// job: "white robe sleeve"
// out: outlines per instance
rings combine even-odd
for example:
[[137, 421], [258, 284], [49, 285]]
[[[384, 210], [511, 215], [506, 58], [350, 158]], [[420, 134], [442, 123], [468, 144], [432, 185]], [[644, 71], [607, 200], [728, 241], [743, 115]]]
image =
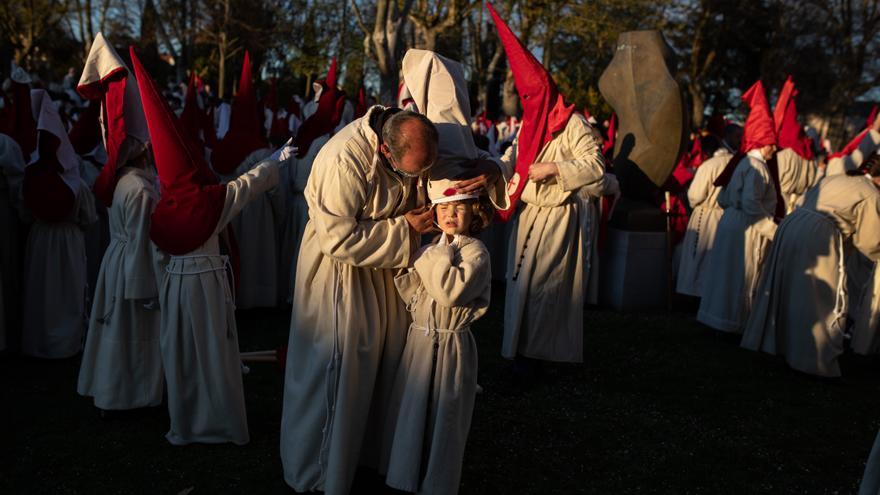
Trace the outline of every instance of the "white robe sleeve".
[[125, 246], [124, 267], [125, 287], [124, 298], [128, 300], [148, 299], [158, 297], [157, 279], [154, 269], [154, 256], [150, 238], [150, 217], [154, 207], [155, 201], [148, 191], [141, 189], [125, 198], [125, 229], [128, 235], [128, 240]]
[[383, 219], [365, 219], [359, 218], [369, 198], [367, 179], [355, 165], [346, 164], [344, 156], [331, 162], [313, 167], [308, 188], [316, 192], [316, 197], [308, 199], [310, 217], [315, 229], [322, 253], [340, 262], [358, 267], [381, 268], [402, 268], [408, 266], [411, 254], [415, 245], [415, 237], [404, 215]]
[[775, 234], [777, 226], [773, 219], [775, 211], [768, 211], [764, 206], [763, 199], [766, 193], [769, 193], [774, 187], [766, 167], [759, 168], [752, 165], [744, 180], [744, 186], [742, 192], [742, 202], [740, 206], [741, 210], [748, 215], [758, 218], [754, 226], [761, 235], [768, 239], [772, 240]]
[[857, 206], [855, 231], [853, 235], [853, 245], [863, 254], [872, 261], [877, 262], [880, 258], [880, 195], [874, 194], [864, 200]]
[[436, 245], [425, 251], [414, 264], [415, 269], [418, 274], [427, 293], [440, 305], [446, 307], [464, 306], [472, 302], [484, 293], [486, 285], [490, 283], [491, 274], [488, 254], [481, 248], [473, 243], [463, 247], [460, 262], [456, 264], [454, 250], [450, 245]]
[[580, 116], [572, 116], [564, 131], [563, 137], [573, 159], [555, 162], [559, 171], [557, 182], [564, 191], [574, 191], [584, 186], [601, 180], [604, 174], [604, 162], [601, 156], [599, 142], [590, 130], [587, 123]]
[[81, 229], [85, 230], [98, 219], [94, 195], [88, 185], [80, 178], [80, 190], [75, 202], [75, 214], [74, 221]]
[[713, 167], [703, 165], [698, 168], [694, 177], [687, 191], [687, 197], [691, 208], [696, 208], [708, 199], [714, 186]]
[[840, 174], [856, 170], [880, 147], [880, 133], [871, 129], [864, 137], [857, 148], [849, 155], [843, 157], [835, 158], [829, 161], [826, 172], [826, 175]]
[[260, 195], [278, 184], [279, 180], [278, 162], [272, 160], [266, 160], [226, 184], [226, 194], [224, 208], [215, 230], [216, 234], [225, 229], [226, 225], [239, 214], [244, 207]]
[[507, 184], [513, 174], [513, 170], [509, 163], [494, 157], [488, 152], [483, 150], [478, 150], [477, 160], [486, 160], [494, 162], [498, 167], [501, 173], [494, 183], [489, 184], [486, 191], [493, 205], [498, 209], [503, 210], [509, 208], [510, 202], [508, 193]]

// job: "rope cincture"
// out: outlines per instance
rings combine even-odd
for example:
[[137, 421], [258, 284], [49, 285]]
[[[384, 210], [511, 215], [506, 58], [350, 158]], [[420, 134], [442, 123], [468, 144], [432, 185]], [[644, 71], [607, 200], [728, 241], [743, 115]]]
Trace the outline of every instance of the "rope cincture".
[[326, 480], [327, 457], [329, 453], [329, 444], [331, 439], [333, 427], [333, 421], [335, 414], [335, 405], [338, 393], [339, 377], [339, 368], [341, 357], [339, 341], [339, 334], [338, 309], [340, 304], [339, 297], [341, 282], [341, 275], [334, 261], [332, 265], [334, 274], [333, 297], [333, 347], [331, 359], [326, 367], [325, 421], [322, 430], [322, 440], [318, 460], [318, 464], [320, 469], [319, 480], [316, 486], [324, 484]]
[[[235, 275], [228, 255], [223, 255], [203, 254], [205, 255], [196, 255], [172, 256], [166, 268], [166, 273], [174, 275], [196, 275], [220, 271], [229, 272], [232, 278], [233, 287], [235, 283]], [[212, 266], [208, 268], [193, 270], [182, 269], [178, 271], [173, 270], [172, 267], [174, 260], [189, 260], [191, 259], [199, 259], [218, 260], [223, 263], [219, 266]], [[229, 285], [227, 280], [226, 286], [227, 302], [232, 304], [233, 310], [235, 309], [236, 305], [235, 297], [232, 289]], [[227, 325], [227, 338], [233, 338], [231, 328]]]
[[847, 312], [847, 302], [846, 273], [844, 243], [844, 236], [833, 219], [828, 216], [817, 211], [805, 208], [798, 208], [798, 212], [803, 212], [814, 216], [820, 218], [832, 226], [836, 238], [838, 250], [838, 274], [837, 287], [835, 293], [835, 302], [833, 313], [832, 329], [840, 332], [844, 331], [845, 327]]

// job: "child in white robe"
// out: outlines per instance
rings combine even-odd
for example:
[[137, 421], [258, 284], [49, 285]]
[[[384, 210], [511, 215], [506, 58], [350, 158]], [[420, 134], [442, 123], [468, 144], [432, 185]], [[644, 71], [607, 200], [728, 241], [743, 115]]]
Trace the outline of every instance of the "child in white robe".
[[465, 446], [470, 426], [477, 386], [477, 348], [469, 326], [487, 312], [490, 300], [491, 266], [488, 250], [474, 235], [489, 224], [491, 207], [474, 195], [457, 194], [450, 180], [440, 180], [429, 183], [429, 195], [435, 205], [437, 222], [442, 231], [438, 242], [425, 247], [410, 270], [396, 277], [395, 283], [413, 318], [391, 396], [392, 412], [386, 422], [386, 442], [383, 463], [387, 463], [387, 485], [412, 492], [454, 494], [458, 491]]

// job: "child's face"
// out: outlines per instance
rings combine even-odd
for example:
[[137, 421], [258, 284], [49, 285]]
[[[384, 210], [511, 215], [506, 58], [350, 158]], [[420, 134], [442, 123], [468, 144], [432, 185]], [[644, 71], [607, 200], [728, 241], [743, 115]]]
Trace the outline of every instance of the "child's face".
[[462, 234], [468, 234], [471, 223], [473, 214], [471, 205], [463, 202], [455, 202], [441, 203], [436, 205], [437, 222], [440, 228], [444, 233], [449, 235]]

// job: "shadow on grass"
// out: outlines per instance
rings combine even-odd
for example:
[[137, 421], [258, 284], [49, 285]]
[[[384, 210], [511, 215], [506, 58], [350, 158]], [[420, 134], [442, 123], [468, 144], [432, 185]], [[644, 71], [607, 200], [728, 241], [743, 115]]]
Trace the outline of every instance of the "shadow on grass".
[[[880, 385], [878, 360], [845, 355], [843, 380], [818, 380], [789, 370], [781, 359], [739, 349], [736, 339], [716, 335], [685, 314], [620, 314], [605, 310], [588, 310], [585, 315], [585, 363], [581, 365], [549, 365], [541, 382], [524, 391], [510, 381], [510, 362], [500, 358], [504, 291], [496, 287], [490, 312], [472, 328], [480, 349], [480, 380], [486, 392], [478, 397], [464, 465], [461, 494], [536, 493], [546, 494], [664, 492], [673, 493], [854, 493], [880, 422]], [[163, 437], [168, 425], [167, 411], [159, 408], [102, 420], [89, 400], [75, 394], [79, 358], [46, 362], [6, 355], [0, 358], [0, 399], [3, 430], [0, 439], [0, 493], [178, 493], [193, 486], [193, 493], [290, 493], [283, 482], [278, 450], [283, 375], [275, 364], [253, 364], [245, 382], [251, 442], [247, 447], [196, 445], [182, 448], [169, 446]], [[242, 311], [238, 319], [242, 351], [273, 349], [287, 342], [289, 309]], [[358, 491], [375, 493], [376, 480], [367, 473], [359, 473]]]

